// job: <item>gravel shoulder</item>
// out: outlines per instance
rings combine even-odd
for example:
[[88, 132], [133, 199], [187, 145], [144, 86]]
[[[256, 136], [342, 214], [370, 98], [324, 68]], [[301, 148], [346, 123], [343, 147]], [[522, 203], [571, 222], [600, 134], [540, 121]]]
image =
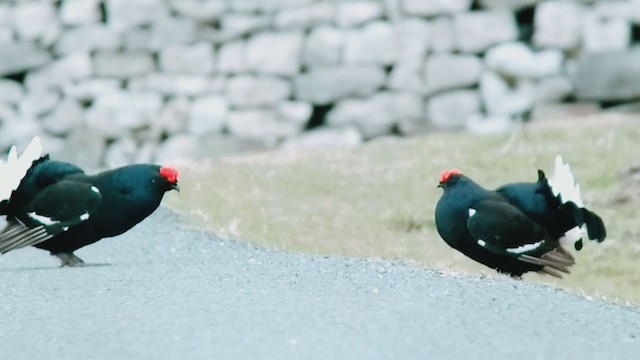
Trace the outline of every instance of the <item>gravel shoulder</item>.
[[269, 251], [239, 242], [223, 240], [212, 234], [190, 229], [172, 211], [161, 209], [142, 224], [123, 236], [105, 240], [76, 252], [87, 262], [99, 265], [82, 268], [59, 268], [56, 260], [38, 249], [23, 249], [0, 257], [0, 344], [0, 358], [7, 359], [212, 359], [280, 359], [284, 358], [339, 359], [512, 358], [582, 358], [586, 359], [631, 358], [640, 352], [640, 310], [587, 299], [552, 288], [512, 280], [453, 277], [402, 263], [335, 257], [320, 257]]

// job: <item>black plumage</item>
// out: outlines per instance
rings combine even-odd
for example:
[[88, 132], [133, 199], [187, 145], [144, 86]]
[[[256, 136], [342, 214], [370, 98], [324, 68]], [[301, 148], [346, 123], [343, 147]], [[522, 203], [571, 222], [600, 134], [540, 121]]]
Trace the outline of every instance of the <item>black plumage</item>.
[[[554, 188], [548, 182], [543, 172], [539, 171], [538, 181], [533, 183], [516, 183], [503, 186], [494, 191], [483, 188], [458, 170], [447, 170], [442, 173], [439, 185], [444, 191], [436, 206], [435, 215], [437, 230], [446, 243], [472, 259], [496, 270], [517, 277], [529, 271], [537, 271], [560, 277], [564, 273], [569, 273], [569, 267], [575, 263], [573, 256], [562, 246], [561, 241], [567, 241], [579, 249], [581, 244], [582, 226], [586, 226], [589, 237], [602, 242], [606, 236], [606, 230], [601, 218], [581, 205], [581, 199], [576, 199], [580, 204], [563, 198], [562, 193], [554, 194]], [[570, 180], [573, 187], [573, 175]]]
[[48, 251], [62, 260], [62, 265], [82, 265], [83, 261], [73, 254], [75, 250], [105, 238], [119, 235], [127, 231], [143, 220], [157, 209], [166, 191], [178, 190], [178, 173], [175, 169], [148, 164], [130, 165], [88, 176], [76, 165], [51, 160], [46, 156], [35, 161], [9, 199], [0, 202], [0, 214], [7, 217], [8, 225], [0, 235], [0, 252], [3, 253], [26, 246], [34, 246]]

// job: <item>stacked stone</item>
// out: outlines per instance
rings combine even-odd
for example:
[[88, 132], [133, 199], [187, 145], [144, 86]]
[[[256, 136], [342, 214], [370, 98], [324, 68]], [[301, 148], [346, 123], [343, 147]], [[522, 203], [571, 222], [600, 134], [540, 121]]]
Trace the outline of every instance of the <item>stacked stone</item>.
[[[597, 110], [601, 103], [632, 99], [640, 95], [640, 71], [635, 71], [639, 52], [629, 50], [635, 27], [640, 26], [640, 0], [599, 1], [469, 0], [103, 0], [0, 1], [0, 150], [14, 143], [23, 144], [35, 134], [42, 134], [47, 148], [65, 159], [91, 165], [118, 165], [134, 161], [160, 161], [172, 157], [210, 157], [247, 148], [280, 147], [287, 149], [326, 146], [355, 146], [365, 140], [394, 133], [411, 134], [431, 129], [468, 129], [482, 134], [505, 130], [522, 117]], [[533, 23], [517, 22], [528, 10]], [[527, 26], [533, 27], [532, 36], [522, 35]]]

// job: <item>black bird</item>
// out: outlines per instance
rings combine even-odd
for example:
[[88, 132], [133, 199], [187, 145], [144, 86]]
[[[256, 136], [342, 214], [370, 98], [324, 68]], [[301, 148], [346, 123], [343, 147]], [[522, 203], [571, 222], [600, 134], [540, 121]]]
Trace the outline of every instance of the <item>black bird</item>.
[[51, 160], [48, 155], [40, 156], [42, 150], [39, 139], [35, 138], [20, 158], [11, 153], [4, 167], [0, 167], [0, 175], [11, 181], [0, 182], [0, 195], [9, 196], [0, 199], [0, 215], [6, 215], [8, 225], [0, 234], [0, 253], [4, 254], [9, 251], [28, 246], [34, 246], [48, 251], [62, 261], [62, 266], [80, 266], [85, 263], [72, 253], [76, 250], [105, 238], [119, 235], [129, 230], [156, 210], [166, 191], [179, 190], [177, 169], [149, 164], [130, 165], [88, 176], [81, 168], [72, 164]]
[[607, 236], [603, 221], [594, 213], [584, 208], [579, 190], [568, 167], [558, 158], [556, 162], [556, 170], [553, 177], [547, 180], [543, 172], [539, 170], [539, 180], [534, 183], [519, 183], [502, 186], [495, 191], [485, 189], [456, 169], [443, 171], [439, 185], [445, 191], [436, 206], [435, 215], [437, 230], [446, 243], [472, 259], [496, 270], [518, 278], [527, 271], [537, 271], [560, 277], [575, 263], [573, 256], [561, 245], [570, 243], [579, 250], [584, 226], [591, 239], [602, 241]]

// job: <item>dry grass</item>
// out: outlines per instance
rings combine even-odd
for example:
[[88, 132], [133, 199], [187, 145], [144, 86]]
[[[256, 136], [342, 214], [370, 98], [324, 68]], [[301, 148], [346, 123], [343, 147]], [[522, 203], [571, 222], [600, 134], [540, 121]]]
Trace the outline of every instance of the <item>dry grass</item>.
[[556, 154], [561, 154], [569, 162], [583, 189], [587, 204], [604, 218], [611, 236], [598, 246], [587, 246], [578, 255], [573, 274], [560, 281], [534, 274], [526, 276], [525, 280], [547, 283], [609, 299], [640, 303], [640, 225], [637, 220], [640, 213], [635, 203], [615, 204], [608, 201], [619, 187], [618, 172], [637, 159], [640, 127], [634, 120], [611, 116], [540, 123], [526, 128], [524, 134], [506, 148], [510, 136], [475, 137], [458, 133], [434, 134], [418, 138], [398, 140], [389, 139], [376, 141], [356, 150], [321, 151], [292, 154], [274, 153], [240, 157], [207, 164], [179, 164], [184, 174], [181, 183], [182, 193], [169, 199], [170, 206], [186, 214], [195, 225], [271, 248], [320, 254], [334, 254], [363, 257], [403, 259], [433, 268], [462, 272], [493, 274], [493, 271], [474, 263], [450, 248], [440, 239], [435, 230], [433, 211], [441, 192], [436, 187], [440, 170], [455, 166], [488, 188], [515, 181], [535, 181], [537, 168], [550, 170]]

